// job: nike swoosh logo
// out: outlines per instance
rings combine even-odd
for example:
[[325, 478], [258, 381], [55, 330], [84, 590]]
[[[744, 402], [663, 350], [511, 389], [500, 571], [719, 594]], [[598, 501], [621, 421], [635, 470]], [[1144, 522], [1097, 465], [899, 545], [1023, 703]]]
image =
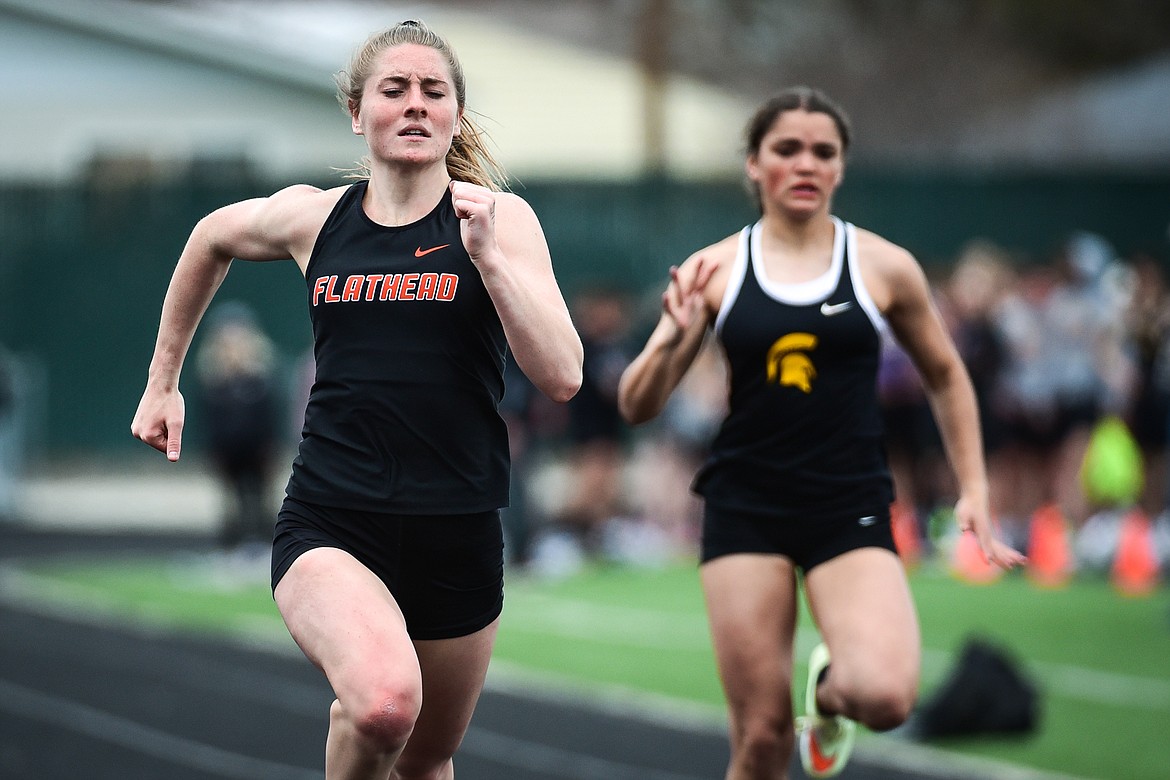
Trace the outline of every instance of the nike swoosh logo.
[[424, 250], [420, 247], [416, 248], [415, 253], [415, 257], [420, 258], [426, 255], [449, 246], [448, 244], [432, 247]]
[[835, 755], [825, 755], [822, 751], [816, 739], [812, 738], [810, 741], [810, 746], [811, 762], [815, 771], [822, 773], [826, 773], [836, 766]]
[[836, 304], [829, 304], [827, 301], [821, 304], [820, 311], [824, 316], [829, 317], [834, 316], [847, 310], [853, 307], [851, 300]]
[[874, 525], [877, 521], [876, 516], [864, 516], [858, 519], [858, 523], [863, 526], [870, 526]]

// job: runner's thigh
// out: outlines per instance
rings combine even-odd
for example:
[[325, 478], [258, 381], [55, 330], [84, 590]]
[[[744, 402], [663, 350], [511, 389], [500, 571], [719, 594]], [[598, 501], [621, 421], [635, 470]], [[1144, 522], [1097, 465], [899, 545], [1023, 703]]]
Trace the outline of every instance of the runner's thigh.
[[860, 690], [872, 685], [885, 683], [898, 690], [917, 689], [920, 661], [920, 640], [917, 616], [903, 566], [897, 555], [885, 549], [868, 547], [850, 551], [814, 567], [805, 576], [805, 587], [810, 609], [832, 658], [832, 674], [837, 684]]
[[795, 573], [791, 561], [779, 555], [731, 554], [713, 558], [702, 565], [700, 571], [715, 652], [721, 678], [733, 713], [746, 714], [750, 708], [766, 707], [782, 718], [790, 717], [793, 641], [797, 610]]
[[387, 685], [387, 671], [402, 678], [398, 683], [406, 688], [416, 687], [419, 673], [415, 653], [400, 610], [382, 581], [348, 553], [335, 548], [321, 547], [304, 552], [291, 565], [278, 584], [274, 594], [277, 605], [292, 636], [310, 660], [325, 672], [338, 698], [345, 702], [348, 696], [362, 697], [372, 688]]

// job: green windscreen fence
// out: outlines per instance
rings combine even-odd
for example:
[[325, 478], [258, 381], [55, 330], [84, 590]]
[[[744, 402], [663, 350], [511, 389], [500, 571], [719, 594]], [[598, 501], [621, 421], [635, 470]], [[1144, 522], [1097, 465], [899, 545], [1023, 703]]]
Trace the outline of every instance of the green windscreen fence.
[[[198, 181], [122, 188], [0, 186], [0, 346], [36, 370], [32, 450], [41, 458], [126, 455], [146, 449], [129, 437], [129, 424], [145, 381], [163, 296], [176, 260], [196, 220], [221, 204], [269, 193], [281, 184], [219, 187]], [[964, 244], [977, 237], [1000, 243], [1023, 262], [1045, 262], [1068, 234], [1082, 229], [1102, 234], [1122, 256], [1141, 249], [1167, 260], [1167, 227], [1170, 222], [1170, 175], [985, 175], [867, 170], [854, 168], [836, 198], [835, 213], [911, 249], [929, 269], [944, 270]], [[755, 207], [739, 181], [698, 183], [656, 180], [627, 183], [539, 182], [516, 188], [540, 215], [561, 284], [569, 297], [583, 288], [601, 285], [623, 289], [652, 306], [666, 281], [667, 269], [700, 247], [724, 237], [756, 217]], [[291, 386], [294, 366], [311, 345], [304, 282], [291, 261], [268, 264], [236, 263], [216, 299], [247, 301], [277, 346]], [[198, 403], [189, 364], [183, 388], [190, 409]], [[188, 446], [200, 446], [197, 425], [187, 433]]]

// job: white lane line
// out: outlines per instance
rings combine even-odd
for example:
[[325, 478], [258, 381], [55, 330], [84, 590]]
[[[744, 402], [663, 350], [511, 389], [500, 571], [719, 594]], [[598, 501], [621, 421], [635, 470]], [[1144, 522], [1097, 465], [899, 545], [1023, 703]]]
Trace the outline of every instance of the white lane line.
[[[508, 626], [521, 631], [536, 631], [605, 644], [661, 649], [665, 652], [710, 651], [710, 638], [704, 617], [690, 613], [668, 613], [629, 606], [605, 605], [522, 592], [514, 594], [503, 618]], [[1025, 669], [1035, 674], [1047, 694], [1096, 704], [1133, 707], [1155, 712], [1170, 712], [1170, 680], [1111, 672], [1072, 665], [1024, 660]], [[63, 583], [7, 565], [0, 565], [0, 600], [15, 605], [33, 603], [73, 619], [85, 618], [98, 625], [119, 612], [110, 604], [104, 604], [101, 592], [81, 585]], [[923, 648], [924, 673], [941, 677], [952, 667], [958, 657], [952, 652]], [[255, 644], [267, 644], [275, 634], [282, 645], [288, 645], [287, 635], [275, 620], [272, 628], [236, 626], [238, 634], [256, 639]], [[797, 633], [797, 658], [799, 664], [815, 642], [815, 633], [806, 628]], [[141, 623], [167, 626], [171, 622], [159, 615], [136, 620]], [[125, 623], [125, 614], [117, 617]]]
[[[242, 780], [320, 780], [322, 772], [247, 756], [174, 735], [61, 697], [36, 691], [0, 678], [0, 708], [19, 717], [55, 726], [170, 763], [209, 772], [221, 777]], [[538, 772], [543, 776], [581, 780], [702, 780], [694, 776], [628, 765], [584, 754], [571, 752], [473, 727], [466, 736], [459, 752], [510, 766]]]
[[1096, 670], [1077, 666], [1046, 663], [1026, 662], [1026, 666], [1034, 668], [1043, 684], [1053, 693], [1086, 701], [1138, 708], [1161, 712], [1170, 712], [1170, 681], [1165, 681]]
[[181, 737], [60, 697], [36, 691], [0, 678], [0, 708], [18, 716], [55, 726], [171, 763], [213, 773], [221, 777], [242, 780], [321, 780], [322, 772], [250, 757]]
[[[1156, 712], [1170, 712], [1170, 680], [1166, 680], [1104, 671], [1077, 666], [1021, 659], [1019, 663], [1026, 676], [1031, 676], [1040, 688], [1042, 695], [1052, 695], [1096, 704], [1149, 710]], [[943, 681], [957, 660], [957, 655], [941, 651], [925, 649], [923, 653], [923, 671]]]
[[[527, 593], [513, 594], [510, 612], [505, 612], [505, 621], [522, 613], [529, 631], [539, 627], [551, 633], [627, 645], [637, 633], [650, 634], [631, 643], [676, 651], [684, 644], [688, 650], [710, 646], [705, 621], [690, 614], [671, 614], [627, 606], [600, 606], [586, 602]], [[493, 659], [493, 674], [489, 674], [488, 687], [545, 698], [566, 699], [610, 713], [638, 716], [701, 732], [721, 729], [720, 709], [610, 686], [585, 685], [591, 695], [560, 675], [513, 667], [500, 659]], [[1114, 706], [1130, 706], [1160, 712], [1170, 711], [1170, 680], [1115, 673], [1071, 665], [1026, 661], [1024, 665], [1038, 677], [1048, 694]], [[76, 620], [83, 618], [76, 606], [78, 593], [46, 597], [40, 578], [0, 564], [0, 589], [0, 600], [18, 604], [36, 603], [44, 611], [56, 611]], [[927, 763], [939, 763], [942, 756], [958, 756], [940, 751], [931, 751], [898, 741], [882, 741], [876, 755], [910, 756], [922, 752]], [[923, 655], [924, 671], [940, 677], [956, 662], [956, 654], [927, 648]], [[288, 653], [287, 641], [273, 642], [264, 630], [256, 630], [244, 644]], [[817, 640], [815, 631], [800, 629], [796, 640], [798, 665]], [[1013, 777], [1068, 777], [1013, 767]], [[88, 622], [103, 624], [109, 616], [89, 613]], [[17, 598], [4, 591], [17, 584], [23, 585]], [[597, 625], [617, 627], [600, 638]], [[692, 642], [679, 642], [680, 636], [688, 636]], [[868, 743], [860, 752], [870, 754]], [[996, 777], [999, 768], [986, 776]]]
[[[726, 718], [724, 709], [608, 685], [586, 684], [549, 672], [534, 672], [493, 658], [485, 688], [518, 696], [591, 710], [603, 714], [632, 718], [655, 724], [665, 724], [696, 734], [727, 736]], [[1085, 780], [1074, 776], [1015, 765], [987, 757], [969, 756], [900, 739], [882, 737], [867, 739], [855, 747], [857, 762], [872, 767], [893, 769], [935, 780]], [[808, 651], [818, 641], [811, 631], [807, 637], [798, 637], [797, 644], [808, 644]]]
[[[606, 606], [568, 599], [525, 594], [514, 598], [512, 613], [505, 612], [504, 622], [508, 627], [612, 645], [656, 648], [668, 652], [710, 650], [709, 634], [705, 623], [695, 625], [693, 616], [671, 615], [625, 606]], [[1098, 670], [1079, 666], [1023, 659], [1021, 665], [1037, 678], [1047, 694], [1098, 704], [1138, 708], [1156, 712], [1170, 712], [1170, 680]], [[956, 653], [925, 648], [923, 652], [923, 671], [941, 676], [954, 665], [958, 657]], [[803, 628], [798, 631], [796, 654], [798, 665], [816, 641], [815, 631]]]
[[511, 595], [506, 590], [504, 622], [511, 629], [547, 632], [569, 637], [589, 639], [598, 643], [659, 649], [708, 651], [711, 647], [706, 619], [702, 613], [673, 613], [628, 606], [604, 605], [528, 592]]
[[595, 712], [616, 717], [626, 717], [645, 722], [663, 725], [695, 733], [726, 735], [726, 710], [723, 704], [707, 704], [609, 683], [585, 682], [557, 672], [536, 670], [498, 658], [492, 658], [484, 688], [491, 691], [534, 699], [572, 708], [585, 708]]

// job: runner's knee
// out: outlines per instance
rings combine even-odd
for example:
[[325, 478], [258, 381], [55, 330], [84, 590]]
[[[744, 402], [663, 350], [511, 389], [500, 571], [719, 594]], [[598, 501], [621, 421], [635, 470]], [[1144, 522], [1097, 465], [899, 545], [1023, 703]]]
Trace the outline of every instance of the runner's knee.
[[901, 725], [910, 715], [916, 699], [916, 687], [912, 685], [905, 685], [893, 680], [872, 680], [858, 687], [846, 694], [846, 699], [849, 703], [849, 710], [853, 713], [852, 717], [874, 731], [886, 731]]
[[351, 697], [344, 702], [335, 703], [334, 707], [338, 714], [350, 720], [354, 730], [378, 750], [384, 752], [395, 752], [403, 747], [413, 730], [421, 708], [421, 687], [414, 684], [384, 684], [371, 687], [359, 695]]

